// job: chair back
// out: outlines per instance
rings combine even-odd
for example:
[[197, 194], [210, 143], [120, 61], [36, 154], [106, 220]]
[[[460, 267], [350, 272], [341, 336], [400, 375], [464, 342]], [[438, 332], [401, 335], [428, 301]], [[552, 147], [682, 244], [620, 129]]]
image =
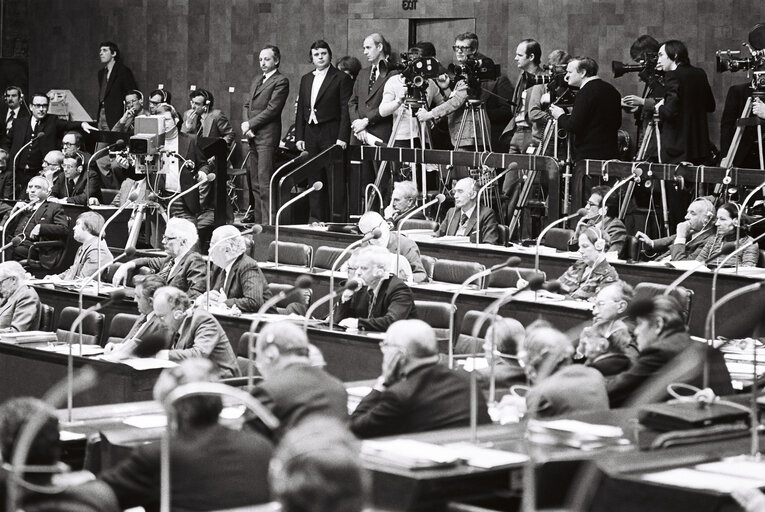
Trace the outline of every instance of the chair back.
[[498, 236], [499, 234], [498, 244], [502, 246], [506, 246], [508, 242], [510, 234], [509, 230], [509, 226], [500, 224], [498, 226]]
[[509, 267], [494, 271], [493, 273], [488, 276], [488, 287], [493, 288], [509, 288], [516, 287], [519, 276], [526, 281], [527, 281], [539, 274], [546, 281], [546, 273], [543, 271], [536, 272], [534, 269], [514, 267]]
[[433, 274], [436, 258], [429, 256], [425, 255], [421, 255], [421, 259], [422, 263], [427, 275], [427, 278], [429, 281], [433, 279]]
[[248, 359], [248, 345], [250, 338], [254, 344], [258, 335], [249, 332], [245, 332], [240, 337], [239, 342], [236, 348], [237, 362], [242, 376], [247, 376], [249, 371], [249, 366], [252, 366], [254, 375], [259, 376], [260, 374], [255, 364], [254, 359], [255, 355], [253, 351], [253, 359], [252, 361]]
[[569, 242], [576, 232], [572, 229], [558, 228], [551, 228], [542, 240], [542, 245], [555, 248], [562, 251], [569, 251]]
[[122, 343], [139, 317], [139, 315], [127, 313], [118, 313], [110, 321], [106, 343]]
[[[690, 289], [681, 286], [677, 286], [670, 294], [679, 302], [682, 309], [684, 322], [688, 324], [690, 316], [694, 291]], [[641, 282], [635, 286], [635, 299], [641, 298], [646, 299], [663, 294], [669, 285], [649, 282]]]
[[[435, 281], [460, 284], [472, 275], [485, 269], [485, 266], [476, 262], [439, 259], [435, 263], [433, 271], [433, 280]], [[483, 284], [481, 281], [480, 285], [482, 288]]]
[[[447, 303], [435, 301], [421, 300], [415, 300], [415, 306], [417, 311], [417, 315], [419, 319], [424, 321], [434, 329], [437, 339], [442, 340], [448, 340], [449, 331], [450, 315], [451, 306]], [[445, 351], [446, 347], [439, 351]]]
[[41, 304], [41, 314], [40, 319], [39, 330], [51, 332], [53, 327], [54, 309], [53, 307], [46, 304]]
[[[97, 312], [90, 312], [82, 321], [83, 344], [100, 344], [102, 339], [104, 328], [104, 314]], [[71, 331], [72, 325], [79, 313], [79, 308], [70, 306], [63, 309], [59, 317], [57, 325], [56, 332], [59, 341], [66, 341], [79, 342], [79, 327], [76, 332]]]
[[[313, 271], [320, 270], [331, 270], [334, 263], [343, 251], [343, 249], [323, 246], [317, 249], [315, 253], [312, 268]], [[339, 265], [343, 265], [341, 261]], [[346, 260], [349, 255], [346, 255]]]
[[[313, 263], [313, 247], [309, 245], [301, 243], [285, 242], [279, 241], [279, 263], [282, 264], [311, 267]], [[268, 261], [275, 262], [275, 257], [276, 241], [272, 241], [269, 245], [268, 252]]]
[[426, 229], [431, 231], [435, 231], [439, 228], [439, 223], [435, 221], [424, 219], [416, 219], [412, 218], [407, 220], [401, 224], [401, 230]]
[[[454, 350], [454, 354], [469, 354], [473, 352], [473, 338], [472, 333], [475, 323], [481, 315], [482, 311], [472, 310], [466, 313], [463, 318], [460, 326], [459, 335]], [[484, 339], [485, 339], [487, 330], [491, 323], [487, 321], [482, 327], [478, 339], [478, 350], [481, 354]]]

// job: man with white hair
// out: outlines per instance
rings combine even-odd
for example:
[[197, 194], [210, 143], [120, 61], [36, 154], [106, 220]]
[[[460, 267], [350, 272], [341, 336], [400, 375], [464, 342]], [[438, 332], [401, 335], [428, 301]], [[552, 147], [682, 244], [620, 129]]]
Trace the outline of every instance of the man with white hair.
[[[347, 420], [347, 394], [343, 384], [320, 367], [313, 364], [310, 358], [310, 345], [305, 332], [294, 323], [287, 321], [267, 323], [262, 329], [257, 339], [255, 363], [264, 380], [252, 390], [253, 396], [266, 406], [280, 421], [279, 431], [271, 433], [278, 440], [288, 431], [307, 419], [315, 416], [334, 418], [345, 424]], [[266, 428], [261, 423], [252, 421], [250, 425], [260, 431]]]
[[475, 240], [476, 225], [480, 214], [480, 243], [499, 244], [499, 231], [495, 213], [491, 208], [484, 206], [478, 208], [477, 199], [478, 186], [474, 179], [468, 177], [459, 180], [454, 187], [453, 192], [455, 206], [449, 209], [438, 231], [438, 236], [468, 236]]
[[669, 259], [673, 261], [684, 260], [695, 260], [708, 240], [714, 236], [715, 230], [716, 211], [713, 203], [708, 197], [699, 197], [688, 206], [685, 220], [677, 224], [675, 235], [653, 240], [640, 231], [636, 233], [636, 237], [646, 245], [646, 251], [657, 255], [652, 259]]
[[408, 261], [411, 267], [413, 280], [416, 284], [427, 280], [427, 274], [424, 268], [418, 246], [415, 242], [404, 236], [399, 236], [398, 233], [391, 232], [389, 224], [383, 218], [379, 213], [370, 211], [363, 214], [359, 220], [358, 226], [362, 235], [366, 235], [376, 229], [380, 229], [381, 234], [380, 238], [370, 240], [369, 245], [387, 248], [388, 251], [394, 255], [398, 253], [402, 257]]
[[219, 378], [240, 377], [240, 370], [234, 352], [225, 332], [215, 317], [202, 308], [193, 308], [193, 303], [185, 292], [172, 286], [158, 288], [153, 297], [153, 310], [156, 319], [171, 335], [171, 344], [169, 350], [160, 350], [155, 357], [177, 362], [196, 357], [207, 358], [217, 364]]
[[344, 295], [335, 311], [335, 320], [339, 325], [347, 328], [381, 332], [386, 330], [394, 321], [417, 317], [413, 294], [410, 288], [399, 278], [390, 274], [388, 269], [390, 258], [388, 250], [382, 247], [370, 246], [359, 251], [357, 269], [354, 278], [362, 283], [364, 287], [349, 297]]
[[551, 417], [579, 411], [600, 410], [608, 410], [609, 404], [603, 375], [596, 369], [582, 365], [571, 365], [574, 352], [574, 345], [562, 332], [550, 327], [540, 327], [527, 332], [521, 359], [525, 364], [526, 375], [533, 386], [526, 396], [527, 408], [532, 417]]
[[165, 279], [168, 284], [188, 293], [190, 299], [194, 299], [206, 291], [206, 266], [203, 258], [195, 248], [198, 241], [197, 227], [189, 220], [173, 217], [167, 223], [162, 241], [168, 257], [151, 257], [139, 258], [123, 264], [118, 268], [113, 277], [113, 284], [118, 285], [125, 283], [129, 271], [145, 267]]
[[113, 256], [105, 240], [98, 238], [105, 221], [104, 217], [96, 212], [88, 211], [78, 215], [73, 231], [74, 240], [81, 244], [76, 253], [73, 264], [65, 271], [56, 275], [46, 276], [46, 279], [57, 280], [74, 280], [87, 278], [95, 273], [99, 268], [99, 252], [101, 266], [113, 261]]
[[[418, 192], [416, 182], [409, 180], [398, 181], [393, 184], [393, 190], [391, 196], [391, 203], [385, 208], [383, 212], [385, 219], [393, 224], [394, 219], [398, 218], [417, 206], [417, 202]], [[418, 212], [413, 218], [424, 219], [422, 212]], [[395, 224], [393, 227], [397, 227]]]
[[35, 330], [39, 328], [41, 305], [39, 297], [35, 290], [27, 284], [27, 273], [17, 261], [7, 261], [0, 264], [0, 294], [3, 300], [0, 310], [0, 332], [21, 332]]
[[[351, 416], [351, 430], [360, 438], [387, 436], [465, 426], [470, 423], [470, 387], [468, 373], [451, 370], [439, 362], [438, 346], [433, 329], [421, 320], [401, 320], [390, 325], [380, 346], [383, 356], [382, 373], [378, 378], [373, 389], [360, 403]], [[482, 394], [477, 395], [478, 424], [490, 423], [486, 402]]]

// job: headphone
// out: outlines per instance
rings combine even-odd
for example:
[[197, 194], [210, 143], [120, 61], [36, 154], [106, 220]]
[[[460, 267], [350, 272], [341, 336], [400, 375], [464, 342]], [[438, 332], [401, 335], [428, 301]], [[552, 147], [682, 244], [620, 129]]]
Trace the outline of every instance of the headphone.
[[191, 99], [198, 96], [202, 96], [204, 100], [204, 105], [205, 111], [209, 111], [212, 106], [214, 99], [211, 93], [205, 89], [200, 88], [190, 92], [189, 97]]
[[593, 244], [594, 248], [598, 251], [601, 252], [605, 251], [606, 247], [606, 241], [603, 236], [602, 232], [600, 228], [596, 226], [589, 226], [586, 231], [591, 231], [595, 234], [597, 238]]
[[156, 89], [150, 93], [150, 96], [160, 95], [162, 99], [161, 100], [162, 103], [169, 103], [169, 93], [163, 89]]
[[144, 97], [143, 93], [140, 90], [135, 89], [128, 91], [126, 95], [134, 95], [138, 96], [139, 99], [142, 104], [144, 103]]

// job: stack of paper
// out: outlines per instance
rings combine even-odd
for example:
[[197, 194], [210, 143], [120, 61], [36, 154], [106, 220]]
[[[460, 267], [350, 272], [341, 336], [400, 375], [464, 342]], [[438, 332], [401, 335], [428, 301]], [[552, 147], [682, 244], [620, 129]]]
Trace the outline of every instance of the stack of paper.
[[4, 333], [0, 334], [0, 342], [16, 344], [36, 343], [47, 342], [53, 342], [57, 341], [56, 333], [43, 331], [26, 331], [24, 332]]
[[725, 459], [717, 462], [700, 464], [692, 468], [680, 468], [644, 474], [642, 479], [649, 481], [678, 487], [711, 490], [726, 493], [739, 489], [753, 489], [765, 486], [765, 462], [751, 460], [747, 458], [737, 457]]
[[622, 446], [629, 445], [630, 441], [624, 438], [622, 429], [616, 426], [592, 424], [575, 420], [562, 419], [549, 421], [529, 420], [528, 425], [528, 437], [530, 441], [543, 444], [550, 444], [567, 446], [584, 450], [590, 450], [612, 446]]
[[435, 468], [454, 465], [460, 462], [460, 457], [454, 450], [438, 445], [407, 439], [396, 439], [383, 441], [372, 441], [368, 440], [362, 442], [361, 455], [367, 461], [411, 469], [418, 469]]

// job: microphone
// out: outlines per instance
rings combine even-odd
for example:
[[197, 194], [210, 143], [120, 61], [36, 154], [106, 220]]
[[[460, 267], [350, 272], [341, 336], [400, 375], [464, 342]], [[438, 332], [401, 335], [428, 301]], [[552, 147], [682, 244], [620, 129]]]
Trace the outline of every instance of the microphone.
[[670, 284], [664, 291], [663, 295], [669, 295], [681, 283], [688, 277], [703, 266], [705, 266], [722, 255], [727, 255], [734, 251], [736, 246], [733, 242], [727, 242], [722, 244], [720, 250], [707, 258], [706, 260], [697, 262], [695, 265], [687, 270], [672, 282]]
[[536, 240], [535, 265], [535, 271], [539, 273], [539, 253], [541, 242], [542, 240], [549, 230], [556, 226], [564, 223], [578, 216], [582, 216], [587, 212], [586, 208], [580, 208], [576, 213], [568, 215], [553, 222], [547, 225], [542, 231], [539, 235]]
[[[14, 213], [13, 209], [5, 222], [2, 227], [2, 240], [4, 241], [6, 238], [6, 231], [8, 226], [14, 218], [18, 217], [22, 213], [26, 211], [30, 210], [35, 206], [31, 203], [23, 203]], [[2, 253], [2, 260], [4, 263], [6, 258], [5, 251], [1, 251]], [[15, 204], [13, 208], [16, 208]]]
[[443, 203], [445, 196], [444, 194], [438, 194], [434, 199], [414, 209], [407, 213], [398, 225], [397, 230], [396, 263], [396, 275], [398, 275], [399, 269], [400, 247], [401, 228], [406, 221], [413, 217], [413, 215], [420, 211], [423, 211], [429, 207], [437, 203]]
[[110, 145], [106, 146], [95, 152], [91, 156], [86, 165], [85, 170], [87, 183], [86, 186], [86, 201], [89, 200], [90, 182], [90, 174], [89, 172], [92, 161], [93, 162], [97, 155], [105, 153], [113, 149], [122, 150], [126, 145], [124, 139], [119, 139], [114, 143]]
[[[346, 255], [354, 248], [373, 239], [379, 239], [382, 235], [382, 231], [378, 228], [376, 228], [367, 233], [360, 239], [348, 245], [334, 261], [330, 270], [330, 278], [329, 289], [334, 291], [334, 281], [336, 269]], [[329, 299], [329, 329], [332, 330], [334, 325], [334, 307], [333, 296], [330, 295]]]
[[607, 210], [607, 201], [620, 187], [634, 180], [638, 182], [644, 171], [638, 167], [634, 166], [632, 167], [631, 174], [618, 182], [608, 191], [602, 199], [599, 213], [601, 218], [599, 224], [602, 230]]
[[213, 173], [207, 173], [205, 179], [199, 181], [192, 186], [185, 190], [181, 192], [174, 195], [168, 202], [166, 210], [167, 210], [168, 220], [171, 216], [171, 208], [174, 203], [179, 199], [184, 196], [200, 188], [200, 187], [213, 181], [216, 179], [216, 175]]
[[476, 246], [480, 245], [481, 231], [481, 217], [480, 213], [481, 205], [481, 198], [484, 191], [491, 185], [510, 172], [518, 167], [518, 163], [513, 162], [503, 171], [485, 183], [478, 191], [477, 195], [476, 230]]
[[362, 281], [355, 279], [349, 279], [343, 287], [339, 290], [334, 290], [330, 287], [330, 292], [324, 296], [313, 302], [313, 304], [309, 307], [304, 316], [303, 326], [304, 332], [307, 332], [308, 325], [313, 313], [319, 306], [332, 299], [339, 293], [348, 290], [354, 291], [354, 293], [362, 288]]
[[210, 246], [207, 251], [206, 268], [207, 271], [206, 276], [206, 310], [209, 311], [209, 295], [211, 287], [211, 254], [213, 249], [223, 242], [230, 240], [239, 236], [242, 236], [250, 234], [259, 234], [263, 229], [261, 225], [256, 224], [248, 229], [238, 233], [227, 236], [219, 240]]
[[279, 228], [280, 224], [279, 221], [281, 213], [289, 206], [290, 206], [307, 195], [316, 191], [320, 191], [323, 187], [323, 183], [321, 181], [313, 182], [313, 185], [304, 191], [288, 201], [280, 207], [276, 214], [275, 221], [275, 254], [274, 263], [276, 268], [278, 268], [279, 262]]
[[12, 166], [13, 173], [12, 174], [12, 199], [16, 201], [16, 181], [17, 161], [22, 152], [28, 147], [32, 145], [35, 141], [41, 138], [46, 132], [41, 131], [36, 135], [34, 136], [16, 152], [13, 159]]
[[[139, 195], [138, 191], [133, 188], [128, 196], [127, 200], [121, 202], [120, 206], [117, 209], [105, 222], [103, 226], [99, 232], [98, 239], [99, 250], [97, 253], [97, 267], [101, 268], [101, 255], [100, 246], [101, 242], [104, 238], [108, 226], [126, 209], [129, 204], [133, 203], [137, 200]], [[97, 293], [100, 293], [100, 278], [97, 282]], [[133, 247], [133, 254], [135, 253], [135, 249]]]
[[12, 246], [15, 247], [20, 245], [23, 241], [22, 237], [18, 236], [14, 236], [11, 241], [0, 247], [0, 251], [4, 251], [10, 247]]
[[[293, 287], [287, 290], [282, 291], [265, 301], [256, 314], [255, 318], [252, 322], [249, 330], [248, 343], [248, 349], [247, 356], [250, 361], [253, 361], [254, 346], [253, 339], [263, 315], [272, 307], [286, 298], [304, 289], [310, 288], [313, 282], [312, 278], [307, 275], [302, 275], [297, 278]], [[251, 391], [253, 387], [254, 376], [252, 364], [248, 364], [248, 390]]]
[[448, 359], [448, 365], [451, 370], [453, 368], [454, 352], [454, 345], [457, 343], [455, 326], [456, 318], [456, 301], [459, 296], [473, 282], [498, 270], [503, 268], [516, 266], [520, 264], [522, 258], [515, 256], [511, 256], [504, 262], [478, 272], [465, 279], [456, 292], [452, 296], [450, 303], [449, 334]]
[[[115, 262], [126, 257], [133, 257], [137, 250], [131, 246], [125, 248], [124, 252], [120, 254], [110, 262], [98, 267], [98, 269], [92, 274], [84, 279], [78, 290], [78, 299], [80, 312], [83, 310], [83, 299], [84, 291], [88, 284], [94, 280], [98, 283], [100, 283], [100, 277], [103, 271]], [[97, 285], [97, 294], [100, 294], [100, 286]], [[100, 239], [98, 250], [100, 255]], [[100, 257], [99, 259], [99, 265], [100, 263]]]

